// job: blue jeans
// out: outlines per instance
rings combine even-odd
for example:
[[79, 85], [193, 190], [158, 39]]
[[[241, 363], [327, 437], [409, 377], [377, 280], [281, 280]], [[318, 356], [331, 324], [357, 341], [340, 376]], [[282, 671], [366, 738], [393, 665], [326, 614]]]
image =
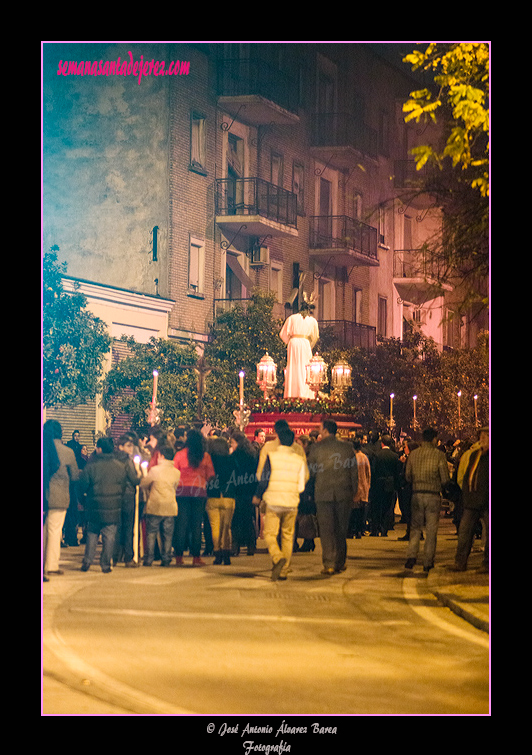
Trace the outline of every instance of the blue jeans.
[[162, 565], [167, 565], [171, 562], [172, 552], [172, 541], [174, 529], [174, 516], [145, 515], [146, 527], [146, 551], [144, 555], [144, 565], [151, 565], [154, 559], [155, 543], [160, 530], [162, 537], [160, 548]]
[[100, 564], [103, 571], [111, 571], [117, 530], [118, 524], [96, 525], [89, 522], [87, 532], [87, 537], [83, 563], [84, 567], [90, 567], [95, 557], [99, 537], [101, 534], [102, 540], [102, 548], [100, 558]]
[[427, 493], [413, 493], [411, 507], [411, 524], [408, 558], [417, 558], [422, 531], [425, 530], [425, 536], [423, 562], [424, 567], [432, 567], [434, 562], [441, 506], [441, 498], [439, 494]]

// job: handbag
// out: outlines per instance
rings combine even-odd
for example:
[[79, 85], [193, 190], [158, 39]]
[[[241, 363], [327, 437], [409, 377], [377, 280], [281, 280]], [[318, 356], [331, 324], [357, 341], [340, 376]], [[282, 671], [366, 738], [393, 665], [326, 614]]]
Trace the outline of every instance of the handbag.
[[298, 537], [311, 540], [318, 537], [317, 517], [312, 514], [303, 514], [298, 516], [297, 521], [297, 533]]

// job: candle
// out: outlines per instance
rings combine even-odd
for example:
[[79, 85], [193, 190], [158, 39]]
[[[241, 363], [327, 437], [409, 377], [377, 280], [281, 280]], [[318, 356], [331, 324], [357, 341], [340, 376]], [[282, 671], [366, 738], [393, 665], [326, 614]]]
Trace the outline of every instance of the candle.
[[153, 383], [152, 407], [155, 407], [156, 402], [157, 386], [158, 373], [157, 370], [154, 370], [153, 373], [154, 382]]
[[240, 371], [239, 375], [240, 381], [240, 404], [242, 407], [243, 403], [244, 381], [244, 375], [245, 375], [244, 371]]

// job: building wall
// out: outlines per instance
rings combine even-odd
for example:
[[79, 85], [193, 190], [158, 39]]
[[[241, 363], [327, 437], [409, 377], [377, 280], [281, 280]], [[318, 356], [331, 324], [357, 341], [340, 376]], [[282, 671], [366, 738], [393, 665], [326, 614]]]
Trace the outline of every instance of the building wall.
[[[230, 49], [291, 71], [298, 81], [299, 103], [294, 112], [297, 117], [291, 124], [265, 123], [259, 127], [245, 118], [245, 109], [236, 116], [218, 103], [216, 76], [223, 44], [124, 43], [116, 44], [44, 44], [43, 75], [44, 136], [43, 163], [43, 229], [45, 250], [55, 243], [60, 247], [59, 259], [67, 261], [69, 276], [162, 297], [175, 303], [168, 317], [168, 337], [205, 341], [213, 314], [213, 300], [227, 297], [227, 254], [236, 254], [254, 286], [270, 288], [271, 267], [250, 267], [246, 253], [249, 240], [221, 228], [215, 221], [215, 179], [226, 177], [230, 134], [244, 138], [246, 175], [270, 180], [272, 151], [283, 156], [282, 187], [293, 190], [293, 163], [304, 167], [304, 204], [297, 219], [298, 235], [267, 239], [271, 261], [282, 269], [282, 299], [288, 299], [292, 288], [294, 262], [307, 274], [304, 290], [317, 292], [326, 277], [334, 305], [326, 319], [354, 320], [354, 290], [359, 292], [358, 316], [362, 325], [379, 326], [379, 298], [387, 300], [387, 336], [402, 337], [404, 304], [394, 285], [394, 251], [403, 246], [403, 205], [394, 183], [394, 160], [405, 159], [416, 138], [416, 130], [404, 125], [400, 106], [417, 83], [374, 54], [368, 45], [315, 43], [230, 45]], [[318, 188], [321, 175], [332, 182], [335, 215], [352, 214], [355, 202], [359, 219], [383, 232], [378, 266], [325, 264], [309, 257], [309, 231], [312, 216], [320, 213]], [[334, 151], [317, 154], [311, 147], [312, 118], [320, 106], [322, 76], [334, 81], [334, 111], [345, 112], [377, 134], [379, 148], [374, 154], [354, 153], [349, 164], [338, 168]], [[59, 60], [129, 60], [129, 52], [134, 60], [186, 61], [190, 64], [186, 75], [169, 76], [116, 76], [58, 75]], [[203, 117], [205, 128], [205, 164], [201, 170], [191, 166], [192, 118]], [[203, 290], [190, 292], [189, 261], [191, 239], [203, 244]], [[428, 220], [416, 224], [416, 244], [433, 229]], [[153, 230], [157, 226], [157, 261], [154, 257]], [[445, 309], [438, 301], [432, 309]], [[441, 327], [436, 339], [442, 345]]]
[[[59, 259], [68, 263], [68, 273], [76, 277], [152, 294], [156, 292], [155, 278], [163, 281], [168, 247], [168, 142], [169, 136], [168, 102], [169, 77], [143, 77], [140, 82], [132, 75], [58, 75], [59, 61], [128, 61], [130, 51], [134, 60], [169, 60], [168, 45], [102, 44], [57, 44], [43, 45], [43, 237], [45, 251], [53, 245], [60, 246]], [[153, 262], [153, 228], [158, 227], [158, 262]]]

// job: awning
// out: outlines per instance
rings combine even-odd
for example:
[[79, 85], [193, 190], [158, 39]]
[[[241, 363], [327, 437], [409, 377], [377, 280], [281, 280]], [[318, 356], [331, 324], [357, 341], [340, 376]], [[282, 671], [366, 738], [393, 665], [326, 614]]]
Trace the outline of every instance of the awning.
[[227, 253], [226, 258], [227, 265], [231, 268], [232, 272], [235, 274], [243, 286], [249, 291], [250, 291], [254, 288], [254, 284], [241, 265], [238, 260], [233, 254]]

